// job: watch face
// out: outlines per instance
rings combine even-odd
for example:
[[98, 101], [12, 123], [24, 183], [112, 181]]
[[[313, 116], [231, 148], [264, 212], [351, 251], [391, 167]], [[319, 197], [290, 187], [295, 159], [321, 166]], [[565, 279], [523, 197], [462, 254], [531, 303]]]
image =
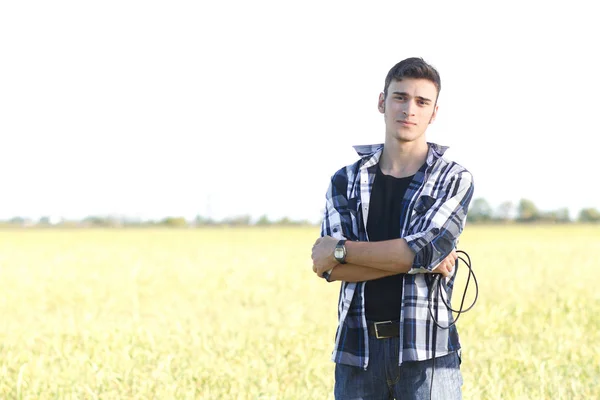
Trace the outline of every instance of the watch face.
[[343, 249], [340, 248], [336, 248], [334, 252], [334, 257], [337, 258], [341, 259], [344, 255], [343, 253]]

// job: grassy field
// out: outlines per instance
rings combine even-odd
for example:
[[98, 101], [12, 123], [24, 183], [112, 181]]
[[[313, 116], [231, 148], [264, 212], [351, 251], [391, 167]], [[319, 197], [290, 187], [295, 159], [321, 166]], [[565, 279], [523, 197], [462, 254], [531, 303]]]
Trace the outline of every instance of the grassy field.
[[[332, 399], [333, 365], [330, 359], [336, 324], [336, 306], [339, 283], [327, 283], [313, 276], [309, 250], [318, 233], [318, 228], [215, 229], [188, 230], [0, 230], [0, 399]], [[470, 253], [480, 285], [479, 303], [458, 322], [463, 350], [464, 399], [600, 399], [600, 290], [598, 286], [600, 226], [468, 227], [461, 239], [460, 248]]]

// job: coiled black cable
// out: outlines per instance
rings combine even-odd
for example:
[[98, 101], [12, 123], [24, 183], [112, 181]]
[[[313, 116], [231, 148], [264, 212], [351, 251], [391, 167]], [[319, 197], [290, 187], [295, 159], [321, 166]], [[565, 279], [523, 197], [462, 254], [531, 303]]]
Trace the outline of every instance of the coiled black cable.
[[[456, 324], [461, 314], [462, 314], [470, 310], [476, 303], [478, 296], [478, 283], [475, 275], [472, 269], [470, 256], [465, 252], [461, 250], [457, 250], [456, 252], [462, 254], [467, 258], [465, 259], [459, 256], [455, 262], [454, 281], [458, 273], [459, 265], [459, 261], [462, 261], [467, 267], [469, 271], [459, 310], [454, 310], [444, 297], [442, 293], [443, 291], [443, 284], [440, 283], [442, 276], [438, 274], [433, 275], [433, 280], [430, 287], [428, 299], [428, 305], [429, 313], [436, 327], [433, 332], [433, 350], [432, 373], [430, 387], [430, 400], [432, 399], [432, 393], [435, 368], [435, 358], [437, 335], [437, 329], [448, 329]], [[432, 309], [433, 298], [434, 294], [437, 295], [437, 300], [441, 299], [448, 310], [457, 314], [456, 318], [446, 326], [440, 325], [437, 319], [438, 317], [438, 307], [435, 308], [435, 318]], [[473, 302], [467, 309], [463, 309], [464, 304], [471, 277], [472, 275], [475, 285], [475, 296]]]

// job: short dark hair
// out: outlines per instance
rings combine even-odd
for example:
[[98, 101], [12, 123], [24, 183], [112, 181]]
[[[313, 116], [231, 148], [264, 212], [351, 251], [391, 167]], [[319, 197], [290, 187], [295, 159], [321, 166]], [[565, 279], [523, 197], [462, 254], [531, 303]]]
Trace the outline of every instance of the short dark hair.
[[422, 58], [412, 57], [401, 61], [391, 68], [386, 77], [384, 91], [384, 97], [387, 98], [388, 87], [393, 80], [400, 80], [404, 78], [425, 79], [430, 81], [437, 87], [438, 97], [441, 89], [441, 80], [438, 72], [434, 67], [427, 63]]

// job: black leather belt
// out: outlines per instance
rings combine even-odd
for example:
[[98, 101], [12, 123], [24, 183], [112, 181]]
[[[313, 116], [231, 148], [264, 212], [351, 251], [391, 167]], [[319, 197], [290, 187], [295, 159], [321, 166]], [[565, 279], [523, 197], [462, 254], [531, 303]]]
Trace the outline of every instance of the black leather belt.
[[369, 335], [378, 339], [397, 337], [399, 336], [399, 321], [382, 321], [380, 322], [367, 322]]

